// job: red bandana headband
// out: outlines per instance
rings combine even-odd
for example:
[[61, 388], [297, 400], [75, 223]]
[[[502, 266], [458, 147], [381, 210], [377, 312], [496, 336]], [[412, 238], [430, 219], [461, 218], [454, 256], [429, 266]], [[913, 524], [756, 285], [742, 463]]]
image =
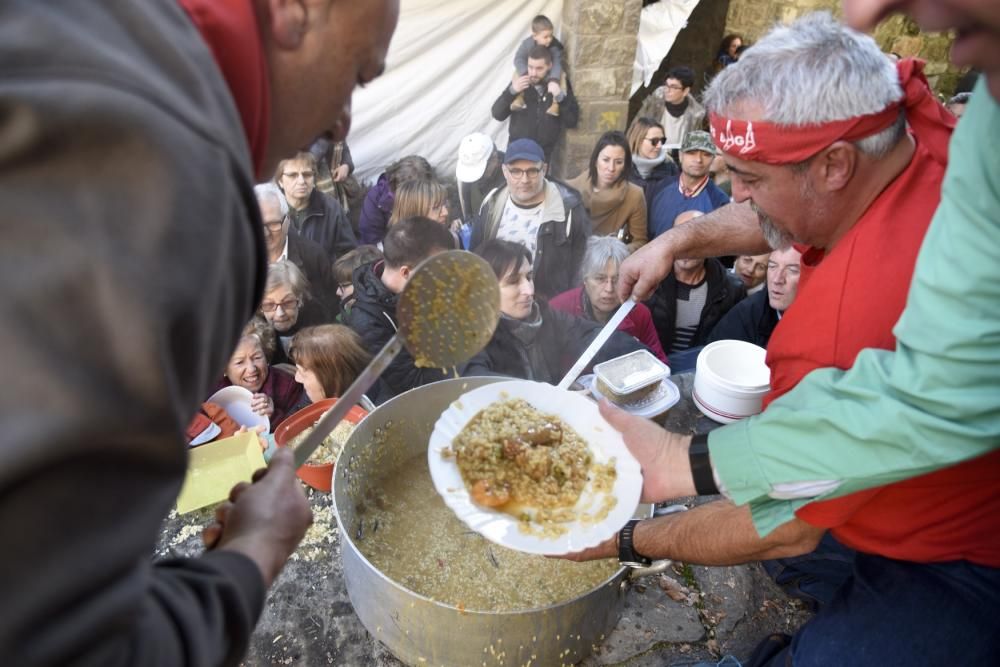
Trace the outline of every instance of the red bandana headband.
[[844, 120], [801, 126], [779, 125], [763, 121], [751, 121], [727, 118], [714, 113], [709, 114], [711, 134], [716, 145], [725, 153], [746, 160], [776, 165], [797, 163], [806, 160], [837, 141], [856, 141], [890, 127], [896, 121], [900, 107], [906, 110], [908, 124], [917, 140], [926, 146], [936, 161], [946, 166], [948, 142], [956, 120], [934, 97], [923, 73], [924, 61], [905, 59], [896, 64], [905, 97], [877, 113]]

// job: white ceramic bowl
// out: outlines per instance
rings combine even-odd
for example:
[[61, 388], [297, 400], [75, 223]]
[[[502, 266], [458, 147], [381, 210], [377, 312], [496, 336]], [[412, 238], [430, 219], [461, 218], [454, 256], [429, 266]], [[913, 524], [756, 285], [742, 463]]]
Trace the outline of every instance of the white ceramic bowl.
[[750, 343], [734, 340], [722, 340], [709, 344], [700, 352], [697, 360], [693, 396], [694, 401], [699, 410], [708, 417], [721, 423], [731, 423], [760, 412], [763, 398], [769, 391], [770, 372], [765, 362], [766, 350]]

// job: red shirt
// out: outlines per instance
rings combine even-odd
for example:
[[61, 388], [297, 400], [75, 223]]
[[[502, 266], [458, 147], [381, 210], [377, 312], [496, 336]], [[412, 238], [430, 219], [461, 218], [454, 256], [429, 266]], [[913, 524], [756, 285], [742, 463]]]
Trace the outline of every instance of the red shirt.
[[251, 152], [255, 174], [258, 178], [271, 176], [261, 173], [268, 139], [270, 106], [268, 72], [253, 4], [247, 0], [178, 0], [207, 44], [227, 84], [241, 118]]
[[[661, 344], [648, 307], [641, 303], [637, 303], [618, 328], [618, 330], [631, 335], [649, 348], [657, 358], [665, 363], [669, 363]], [[548, 303], [551, 308], [586, 319], [592, 319], [583, 309], [583, 287], [581, 286], [564, 292], [552, 298]]]
[[[772, 390], [765, 401], [765, 406], [795, 386], [809, 371], [822, 367], [850, 368], [859, 350], [868, 347], [895, 349], [892, 329], [904, 307], [918, 251], [939, 199], [944, 170], [919, 144], [909, 166], [895, 179], [829, 253], [810, 248], [803, 253], [798, 296], [776, 328], [767, 348]], [[1000, 565], [1000, 495], [993, 484], [1000, 474], [1000, 450], [981, 458], [920, 477], [826, 501], [815, 502], [801, 508], [796, 516], [812, 525], [829, 529], [837, 539], [854, 549], [903, 560], [929, 562], [963, 559], [992, 566]]]

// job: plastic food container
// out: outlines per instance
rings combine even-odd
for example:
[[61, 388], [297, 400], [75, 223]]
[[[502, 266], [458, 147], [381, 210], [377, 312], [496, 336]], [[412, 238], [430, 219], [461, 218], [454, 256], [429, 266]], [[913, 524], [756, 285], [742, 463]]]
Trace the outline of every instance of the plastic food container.
[[721, 340], [707, 345], [700, 353], [697, 360], [693, 396], [695, 404], [704, 415], [720, 423], [731, 423], [760, 412], [763, 398], [769, 391], [770, 372], [765, 362], [767, 350], [747, 342], [734, 340]]
[[670, 375], [670, 368], [646, 350], [639, 350], [599, 364], [593, 368], [599, 392], [614, 403], [619, 404], [631, 403], [655, 391], [663, 379]]

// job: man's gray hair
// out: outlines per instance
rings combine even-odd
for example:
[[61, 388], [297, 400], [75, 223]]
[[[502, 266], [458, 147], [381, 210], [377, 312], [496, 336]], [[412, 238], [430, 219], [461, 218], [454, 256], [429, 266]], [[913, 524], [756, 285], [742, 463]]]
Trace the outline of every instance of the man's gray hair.
[[[764, 120], [778, 125], [801, 126], [848, 119], [880, 112], [904, 96], [895, 66], [885, 56], [872, 38], [843, 25], [826, 12], [817, 12], [802, 18], [787, 26], [778, 26], [746, 51], [736, 63], [726, 68], [715, 78], [703, 98], [708, 111], [724, 115], [738, 115], [756, 107], [761, 109]], [[900, 117], [892, 127], [854, 142], [860, 151], [876, 159], [884, 156], [905, 135], [905, 112], [900, 111]]]
[[265, 182], [254, 186], [255, 195], [259, 203], [266, 201], [276, 201], [283, 218], [289, 214], [289, 206], [280, 188], [274, 182]]
[[593, 236], [588, 239], [585, 253], [581, 264], [580, 275], [581, 281], [591, 276], [599, 274], [604, 271], [608, 262], [613, 260], [618, 267], [630, 254], [626, 244], [613, 236]]

